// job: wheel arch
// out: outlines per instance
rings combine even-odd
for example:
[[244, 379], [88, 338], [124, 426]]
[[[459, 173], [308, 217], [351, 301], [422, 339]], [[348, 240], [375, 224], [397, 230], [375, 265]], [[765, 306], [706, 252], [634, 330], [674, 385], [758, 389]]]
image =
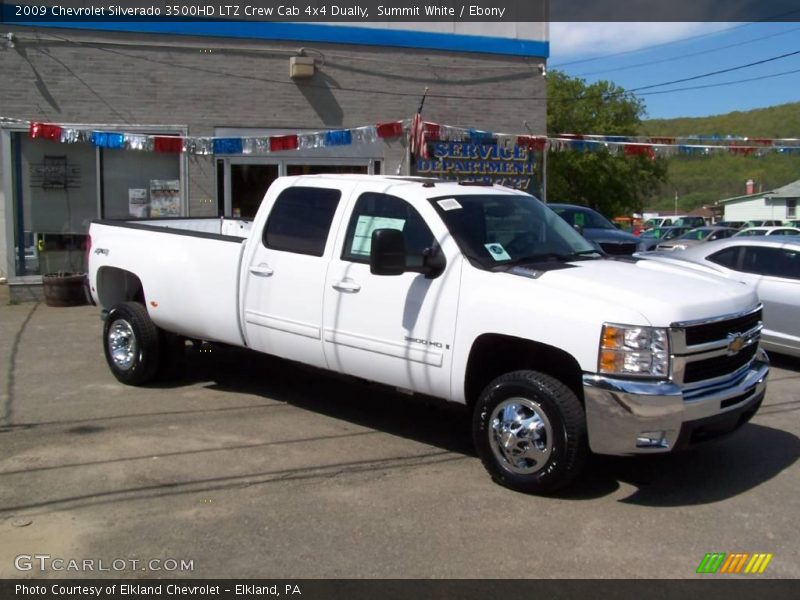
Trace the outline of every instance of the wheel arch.
[[102, 267], [97, 271], [96, 285], [99, 304], [108, 310], [117, 305], [127, 301], [134, 301], [145, 305], [145, 297], [143, 285], [138, 276], [129, 271], [115, 267]]
[[467, 363], [464, 390], [466, 402], [470, 407], [474, 405], [483, 389], [496, 377], [516, 370], [534, 370], [550, 375], [563, 383], [575, 393], [582, 404], [583, 402], [582, 371], [578, 362], [572, 355], [556, 347], [526, 339], [503, 334], [487, 333], [477, 337], [472, 345]]

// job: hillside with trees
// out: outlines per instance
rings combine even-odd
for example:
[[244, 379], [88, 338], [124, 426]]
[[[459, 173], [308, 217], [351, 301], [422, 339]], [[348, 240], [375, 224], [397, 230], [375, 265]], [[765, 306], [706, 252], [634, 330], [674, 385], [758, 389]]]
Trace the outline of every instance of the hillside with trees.
[[[687, 212], [704, 204], [710, 204], [719, 199], [744, 194], [746, 181], [751, 178], [756, 182], [756, 191], [772, 189], [800, 179], [800, 154], [782, 155], [770, 153], [760, 157], [718, 153], [707, 157], [677, 156], [667, 159], [667, 179], [644, 205], [649, 208], [673, 210], [676, 191], [679, 198], [679, 212]], [[762, 109], [698, 118], [657, 119], [641, 121], [641, 134], [654, 136], [726, 135], [778, 138], [800, 138], [800, 103], [792, 103]]]

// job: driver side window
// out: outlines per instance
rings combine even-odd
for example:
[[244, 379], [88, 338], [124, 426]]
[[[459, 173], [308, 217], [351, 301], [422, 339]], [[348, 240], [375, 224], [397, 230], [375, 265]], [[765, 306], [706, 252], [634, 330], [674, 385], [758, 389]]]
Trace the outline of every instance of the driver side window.
[[372, 232], [378, 229], [396, 229], [403, 232], [406, 244], [406, 263], [408, 267], [422, 266], [424, 252], [433, 246], [435, 241], [434, 236], [423, 219], [416, 210], [404, 200], [387, 194], [366, 192], [358, 198], [348, 226], [342, 256], [343, 260], [368, 264], [370, 257]]

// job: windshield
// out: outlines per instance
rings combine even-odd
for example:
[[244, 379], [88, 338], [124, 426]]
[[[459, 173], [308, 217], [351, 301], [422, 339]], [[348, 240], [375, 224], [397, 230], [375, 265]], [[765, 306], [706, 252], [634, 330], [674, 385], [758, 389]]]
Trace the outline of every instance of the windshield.
[[695, 229], [687, 232], [680, 236], [679, 239], [692, 240], [703, 240], [711, 234], [714, 230], [706, 229]]
[[609, 229], [617, 229], [614, 225], [602, 215], [590, 209], [583, 209], [574, 207], [554, 206], [549, 206], [553, 211], [561, 217], [569, 224], [573, 226], [577, 225], [586, 228]]
[[436, 198], [430, 200], [464, 254], [474, 265], [489, 269], [500, 266], [547, 260], [571, 260], [601, 256], [600, 252], [561, 218], [537, 199], [529, 195], [501, 194], [451, 196]]

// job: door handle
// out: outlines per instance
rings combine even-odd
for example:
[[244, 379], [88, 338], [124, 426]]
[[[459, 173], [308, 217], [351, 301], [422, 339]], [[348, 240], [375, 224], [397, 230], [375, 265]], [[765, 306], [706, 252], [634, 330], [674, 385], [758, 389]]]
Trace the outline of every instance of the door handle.
[[275, 271], [266, 264], [262, 264], [257, 266], [251, 266], [249, 270], [252, 274], [256, 275], [265, 276], [271, 276]]
[[360, 285], [350, 280], [345, 280], [334, 283], [332, 286], [336, 290], [349, 293], [355, 293], [362, 289]]

